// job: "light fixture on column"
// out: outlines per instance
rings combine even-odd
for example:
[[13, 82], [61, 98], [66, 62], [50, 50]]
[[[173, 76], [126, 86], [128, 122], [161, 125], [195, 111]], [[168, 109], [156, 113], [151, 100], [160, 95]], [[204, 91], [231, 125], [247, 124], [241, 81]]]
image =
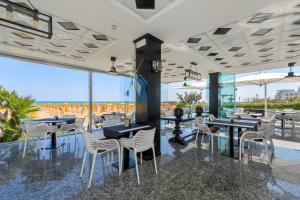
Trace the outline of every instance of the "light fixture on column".
[[160, 72], [161, 72], [162, 68], [162, 62], [159, 60], [154, 60], [156, 61], [152, 61], [152, 63], [151, 68], [152, 72], [157, 72], [155, 73]]
[[7, 0], [0, 0], [0, 13], [5, 13], [4, 17], [0, 15], [0, 26], [26, 33], [44, 38], [51, 39], [52, 35], [52, 17], [48, 15], [41, 13], [30, 4], [32, 8], [26, 5], [21, 4], [12, 2]]
[[110, 60], [112, 61], [112, 65], [109, 72], [115, 74], [117, 73], [116, 66], [115, 68], [114, 64], [117, 58], [115, 57], [111, 57]]

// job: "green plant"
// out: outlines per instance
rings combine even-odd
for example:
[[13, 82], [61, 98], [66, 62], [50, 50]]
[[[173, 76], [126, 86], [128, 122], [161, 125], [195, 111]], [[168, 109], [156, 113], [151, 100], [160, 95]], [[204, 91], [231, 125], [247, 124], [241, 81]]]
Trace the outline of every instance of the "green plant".
[[176, 108], [183, 108], [187, 106], [187, 104], [185, 102], [181, 101], [176, 104]]
[[195, 109], [198, 109], [203, 108], [202, 104], [198, 103], [200, 104], [196, 104], [195, 107]]
[[193, 105], [200, 101], [202, 97], [201, 93], [193, 92], [188, 93], [188, 92], [183, 93], [185, 94], [178, 94], [178, 93], [176, 94], [178, 99], [179, 99], [180, 102], [185, 102], [187, 106], [188, 105]]
[[22, 131], [20, 121], [20, 119], [25, 118], [26, 118], [28, 113], [35, 112], [39, 110], [34, 104], [35, 101], [29, 96], [25, 96], [25, 97], [18, 95], [16, 91], [9, 92], [9, 91], [4, 88], [5, 87], [0, 86], [0, 110], [5, 113], [0, 116], [0, 128], [3, 133], [2, 137], [0, 139], [1, 142], [4, 142], [16, 140], [21, 136]]

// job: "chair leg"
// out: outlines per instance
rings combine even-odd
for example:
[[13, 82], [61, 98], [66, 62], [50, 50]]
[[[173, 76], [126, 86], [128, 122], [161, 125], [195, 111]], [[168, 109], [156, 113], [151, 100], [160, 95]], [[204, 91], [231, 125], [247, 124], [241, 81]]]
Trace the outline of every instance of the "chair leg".
[[158, 173], [157, 170], [156, 156], [154, 146], [152, 148], [153, 153], [153, 157], [155, 169], [156, 175]]
[[203, 142], [204, 133], [202, 131], [201, 142], [201, 146]]
[[239, 153], [239, 160], [241, 161], [242, 154], [243, 140], [244, 139], [240, 139]]
[[135, 161], [136, 174], [137, 176], [138, 184], [140, 184], [139, 172], [137, 158], [137, 152], [134, 151]]
[[119, 176], [122, 172], [122, 163], [121, 154], [121, 150], [122, 149], [118, 148], [118, 154], [119, 168]]
[[113, 163], [114, 159], [114, 152], [112, 150], [111, 155], [111, 163]]
[[198, 128], [196, 135], [195, 143], [197, 146], [197, 142], [199, 133], [199, 129]]
[[80, 177], [82, 177], [85, 164], [86, 156], [87, 153], [85, 149], [84, 154], [82, 164], [80, 175]]
[[25, 156], [26, 149], [27, 143], [27, 136], [24, 143], [23, 152], [23, 159]]
[[141, 165], [143, 161], [142, 155], [142, 152], [140, 152], [140, 161]]
[[213, 146], [214, 148], [213, 143], [214, 138], [212, 133], [211, 136], [211, 152], [213, 155]]
[[267, 142], [268, 141], [264, 140], [265, 151], [268, 164], [270, 165], [270, 159], [268, 147]]
[[121, 170], [122, 173], [123, 169], [123, 153], [124, 149], [121, 145], [120, 150], [120, 160], [119, 167]]
[[95, 161], [96, 157], [96, 153], [95, 155], [94, 153], [93, 158], [90, 174], [88, 188], [91, 186], [91, 182], [93, 174]]
[[46, 144], [46, 136], [44, 137], [43, 148], [43, 158], [45, 156], [45, 152]]

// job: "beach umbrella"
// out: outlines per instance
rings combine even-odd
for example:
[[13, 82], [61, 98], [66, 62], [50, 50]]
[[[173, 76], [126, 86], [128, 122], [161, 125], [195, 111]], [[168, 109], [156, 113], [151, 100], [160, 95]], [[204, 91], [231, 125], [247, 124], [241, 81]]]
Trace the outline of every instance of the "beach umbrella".
[[298, 82], [300, 81], [300, 77], [297, 75], [290, 77], [286, 76], [286, 73], [270, 73], [260, 72], [258, 73], [238, 78], [235, 81], [235, 86], [258, 85], [257, 86], [265, 87], [264, 88], [264, 107], [265, 113], [267, 110], [267, 85], [271, 83], [283, 83], [294, 82]]

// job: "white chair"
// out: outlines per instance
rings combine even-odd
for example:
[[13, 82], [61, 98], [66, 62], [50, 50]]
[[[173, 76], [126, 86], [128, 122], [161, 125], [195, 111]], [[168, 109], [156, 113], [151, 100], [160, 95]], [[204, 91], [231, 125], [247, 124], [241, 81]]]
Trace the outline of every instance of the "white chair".
[[123, 148], [134, 151], [135, 161], [136, 174], [137, 176], [138, 184], [140, 184], [140, 180], [139, 173], [137, 158], [137, 153], [140, 153], [141, 165], [142, 163], [142, 152], [146, 151], [147, 150], [152, 149], [155, 169], [156, 175], [157, 173], [157, 167], [155, 150], [154, 145], [154, 137], [156, 128], [154, 128], [150, 130], [141, 130], [137, 132], [135, 136], [129, 139], [127, 138], [122, 138], [119, 140], [121, 147], [121, 155], [123, 155]]
[[118, 150], [119, 164], [119, 174], [121, 174], [122, 170], [120, 146], [118, 140], [112, 139], [100, 140], [90, 133], [85, 131], [82, 134], [84, 142], [85, 148], [80, 176], [81, 177], [82, 177], [86, 160], [86, 157], [88, 153], [93, 155], [93, 158], [90, 173], [88, 185], [88, 189], [91, 185], [91, 182], [93, 174], [96, 157], [98, 155], [103, 155], [113, 151], [117, 149]]
[[197, 146], [198, 136], [200, 131], [202, 133], [201, 140], [201, 145], [203, 142], [203, 138], [204, 134], [206, 134], [210, 136], [211, 147], [211, 151], [213, 154], [213, 139], [214, 135], [217, 135], [218, 137], [218, 146], [219, 144], [219, 131], [217, 131], [213, 133], [211, 130], [206, 124], [203, 118], [201, 117], [196, 117], [195, 120], [197, 128], [197, 131], [195, 143]]
[[244, 147], [245, 141], [248, 141], [248, 152], [252, 151], [251, 147], [253, 142], [258, 142], [260, 141], [264, 143], [265, 151], [266, 158], [269, 165], [271, 165], [271, 155], [269, 151], [268, 144], [269, 141], [273, 152], [274, 150], [274, 148], [272, 139], [272, 135], [274, 130], [273, 123], [267, 123], [269, 124], [260, 125], [262, 126], [258, 127], [258, 131], [248, 131], [244, 132], [242, 136], [240, 138], [239, 157], [239, 160], [243, 159], [242, 158], [242, 153], [244, 153]]
[[45, 149], [47, 134], [48, 132], [52, 132], [56, 131], [52, 128], [54, 127], [50, 127], [45, 123], [39, 123], [35, 122], [25, 121], [23, 126], [25, 131], [26, 137], [25, 139], [23, 153], [23, 157], [25, 157], [27, 143], [28, 137], [31, 137], [33, 139], [37, 138], [38, 140], [38, 148], [40, 148], [40, 138], [44, 138], [43, 151], [43, 158], [45, 154]]
[[291, 115], [290, 114], [289, 119], [291, 119], [292, 125], [292, 133], [296, 133], [296, 123], [298, 125], [300, 122], [300, 113], [296, 113]]

